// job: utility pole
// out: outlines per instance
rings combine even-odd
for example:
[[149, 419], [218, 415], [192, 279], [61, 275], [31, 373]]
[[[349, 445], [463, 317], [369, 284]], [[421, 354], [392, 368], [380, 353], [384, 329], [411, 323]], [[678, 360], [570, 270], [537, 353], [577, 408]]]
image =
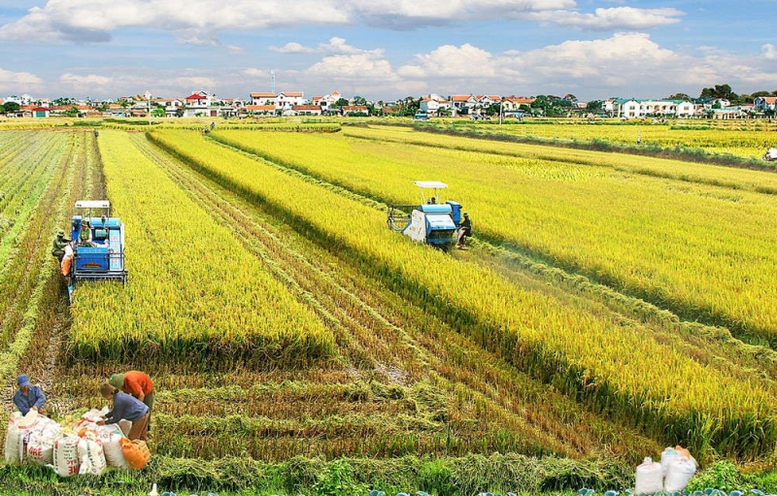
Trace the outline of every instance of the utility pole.
[[151, 126], [151, 108], [150, 101], [152, 96], [150, 92], [146, 90], [145, 95], [144, 95], [147, 101], [147, 111], [149, 123], [149, 126]]

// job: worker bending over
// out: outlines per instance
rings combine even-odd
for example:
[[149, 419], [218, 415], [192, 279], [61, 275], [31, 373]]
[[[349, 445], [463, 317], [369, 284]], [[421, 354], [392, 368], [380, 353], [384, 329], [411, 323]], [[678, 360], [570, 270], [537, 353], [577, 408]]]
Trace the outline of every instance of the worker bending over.
[[45, 396], [38, 386], [32, 386], [27, 375], [23, 374], [18, 376], [17, 381], [19, 389], [13, 396], [13, 401], [16, 407], [18, 408], [22, 415], [26, 415], [30, 410], [34, 410], [40, 414], [45, 414], [46, 412], [43, 406], [46, 400]]
[[132, 396], [118, 390], [107, 382], [100, 386], [99, 390], [104, 399], [112, 401], [112, 410], [107, 413], [104, 420], [97, 421], [98, 425], [113, 424], [117, 423], [121, 420], [128, 420], [132, 422], [132, 425], [127, 436], [128, 440], [147, 440], [147, 435], [149, 414], [149, 410], [148, 406]]
[[148, 406], [149, 424], [150, 426], [150, 417], [153, 404], [154, 393], [153, 390], [153, 382], [147, 374], [139, 371], [129, 371], [123, 374], [119, 373], [110, 376], [109, 384], [115, 388], [123, 392], [131, 395]]
[[461, 223], [457, 232], [457, 239], [456, 248], [460, 249], [464, 247], [465, 239], [466, 237], [470, 237], [472, 234], [472, 224], [470, 219], [468, 213], [464, 212], [464, 219]]

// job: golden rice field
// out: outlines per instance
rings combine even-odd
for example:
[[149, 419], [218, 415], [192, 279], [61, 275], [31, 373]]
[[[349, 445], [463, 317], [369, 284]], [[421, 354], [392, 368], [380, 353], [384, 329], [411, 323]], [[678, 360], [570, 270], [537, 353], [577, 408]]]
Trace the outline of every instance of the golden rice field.
[[[623, 154], [435, 134], [398, 126], [341, 126], [336, 122], [218, 122], [215, 131], [203, 135], [200, 124], [180, 119], [148, 128], [134, 122], [107, 121], [98, 134], [72, 125], [49, 128], [0, 125], [0, 376], [8, 384], [25, 372], [46, 391], [54, 418], [104, 405], [96, 390], [114, 372], [140, 368], [155, 379], [156, 399], [150, 442], [154, 457], [148, 468], [136, 474], [109, 473], [100, 481], [54, 480], [44, 471], [7, 467], [0, 471], [0, 489], [26, 481], [25, 494], [82, 493], [146, 494], [152, 481], [181, 493], [323, 494], [365, 494], [370, 489], [436, 495], [524, 492], [624, 489], [633, 483], [633, 466], [671, 444], [687, 445], [706, 471], [717, 459], [769, 468], [777, 448], [777, 311], [773, 309], [777, 186], [775, 173]], [[107, 198], [125, 226], [128, 283], [79, 283], [72, 304], [49, 251], [53, 232], [69, 223], [74, 200]], [[450, 198], [461, 202], [473, 218], [475, 238], [468, 250], [445, 252], [417, 244], [386, 228], [386, 204], [420, 201], [412, 181], [421, 179], [446, 181]], [[684, 146], [712, 145], [707, 130], [656, 129], [655, 140], [686, 136]], [[535, 124], [553, 137], [585, 140], [599, 137], [567, 136], [565, 125]], [[721, 150], [736, 133], [765, 133], [761, 130], [714, 129]]]
[[512, 123], [499, 125], [492, 123], [478, 124], [477, 129], [485, 132], [503, 134], [564, 140], [575, 140], [583, 143], [598, 140], [621, 144], [636, 145], [639, 136], [641, 146], [657, 146], [663, 148], [670, 148], [678, 146], [689, 148], [698, 148], [711, 153], [730, 154], [746, 158], [760, 158], [768, 148], [775, 146], [774, 129], [756, 122], [752, 124], [745, 122], [733, 124], [711, 126], [705, 129], [695, 121], [682, 121], [665, 124], [653, 124], [650, 119], [643, 122], [619, 124], [595, 124], [574, 121], [555, 124]]
[[[536, 374], [561, 375], [558, 379], [569, 394], [579, 395], [593, 404], [627, 417], [654, 419], [656, 423], [678, 429], [672, 435], [691, 432], [695, 443], [715, 442], [721, 448], [729, 441], [733, 450], [759, 449], [764, 438], [751, 445], [756, 436], [745, 431], [765, 433], [773, 430], [771, 414], [763, 402], [771, 402], [771, 393], [753, 384], [739, 382], [685, 360], [669, 347], [663, 346], [638, 329], [614, 325], [608, 320], [561, 305], [558, 300], [535, 291], [528, 291], [508, 282], [497, 273], [451, 258], [441, 252], [417, 246], [385, 229], [376, 229], [383, 221], [383, 212], [289, 174], [205, 141], [200, 135], [179, 131], [154, 133], [153, 139], [206, 173], [246, 194], [270, 205], [333, 244], [358, 253], [365, 266], [384, 274], [385, 279], [417, 299], [429, 298], [429, 307], [439, 312], [440, 306], [449, 313], [449, 318], [474, 340], [522, 369]], [[653, 366], [647, 369], [624, 366], [624, 357], [629, 356], [649, 356]], [[728, 429], [734, 426], [745, 438], [736, 439]], [[676, 389], [678, 381], [684, 384], [681, 392]]]
[[109, 196], [117, 215], [121, 217], [128, 232], [136, 233], [126, 261], [132, 269], [133, 284], [126, 288], [112, 284], [84, 285], [71, 309], [74, 321], [72, 342], [78, 356], [107, 358], [129, 356], [148, 361], [155, 355], [185, 357], [206, 361], [211, 357], [216, 365], [221, 356], [231, 368], [233, 361], [244, 361], [258, 367], [268, 366], [272, 362], [306, 362], [329, 355], [333, 345], [331, 333], [252, 257], [232, 239], [228, 229], [213, 222], [206, 212], [196, 207], [177, 186], [137, 150], [132, 149], [128, 134], [116, 131], [105, 131], [99, 142]]
[[[550, 158], [547, 147], [511, 144], [516, 156], [491, 153], [484, 148], [454, 149], [455, 137], [433, 136], [438, 147], [403, 145], [391, 131], [387, 140], [381, 140], [386, 130], [358, 130], [359, 141], [342, 136], [270, 134], [241, 131], [214, 134], [217, 139], [387, 203], [406, 203], [418, 199], [412, 181], [421, 178], [446, 178], [451, 196], [466, 205], [483, 235], [515, 246], [574, 271], [580, 271], [615, 288], [672, 309], [691, 318], [727, 326], [745, 338], [775, 343], [777, 309], [771, 304], [777, 260], [773, 233], [777, 232], [777, 197], [733, 188], [666, 179], [633, 172], [635, 168], [675, 170], [682, 166], [680, 162], [629, 156], [613, 158], [601, 153], [603, 160], [630, 162], [630, 166], [595, 166], [595, 152], [580, 152], [567, 160], [565, 150]], [[760, 173], [766, 186], [774, 184], [777, 175], [713, 166], [693, 165], [689, 174], [699, 171], [708, 179], [717, 170], [732, 183], [756, 185]], [[423, 133], [411, 133], [407, 141], [423, 140]], [[582, 165], [577, 156], [587, 159]]]

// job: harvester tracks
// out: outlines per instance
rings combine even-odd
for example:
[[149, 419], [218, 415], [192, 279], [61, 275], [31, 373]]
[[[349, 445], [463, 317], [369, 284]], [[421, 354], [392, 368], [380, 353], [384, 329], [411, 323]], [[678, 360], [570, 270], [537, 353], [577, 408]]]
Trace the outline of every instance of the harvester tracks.
[[[314, 255], [292, 248], [287, 235], [261, 217], [255, 206], [247, 206], [245, 201], [155, 150], [140, 137], [134, 137], [136, 145], [161, 167], [219, 222], [228, 224], [236, 233], [238, 239], [282, 280], [291, 285], [329, 323], [334, 318], [339, 343], [344, 349], [343, 365], [362, 375], [378, 374], [388, 381], [409, 384], [428, 377], [442, 385], [449, 395], [461, 394], [464, 387], [473, 401], [486, 403], [531, 439], [526, 448], [538, 452], [553, 452], [577, 456], [597, 449], [585, 439], [587, 435], [569, 422], [552, 418], [572, 404], [547, 386], [537, 384], [476, 346], [448, 327], [407, 302], [378, 289], [374, 282], [365, 283], [364, 278], [330, 254], [321, 250], [313, 250]], [[622, 429], [580, 411], [576, 420], [591, 425], [599, 423], [594, 429], [622, 435]], [[627, 435], [619, 441], [625, 444], [652, 442]], [[526, 382], [531, 393], [523, 391], [516, 395], [510, 392], [520, 382]], [[540, 405], [526, 403], [527, 396], [539, 399]], [[559, 403], [566, 405], [554, 412]], [[291, 237], [299, 240], [299, 234]]]

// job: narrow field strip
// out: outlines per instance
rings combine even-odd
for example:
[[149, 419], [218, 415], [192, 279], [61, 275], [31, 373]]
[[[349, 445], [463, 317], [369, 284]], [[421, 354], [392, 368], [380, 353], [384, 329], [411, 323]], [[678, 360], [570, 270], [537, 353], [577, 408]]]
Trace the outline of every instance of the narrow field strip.
[[106, 131], [98, 139], [106, 180], [108, 197], [132, 238], [127, 238], [127, 264], [131, 279], [125, 288], [118, 284], [84, 284], [79, 287], [72, 309], [71, 345], [74, 357], [91, 360], [119, 359], [130, 363], [142, 356], [146, 366], [171, 359], [190, 359], [189, 366], [196, 370], [203, 367], [227, 369], [237, 366], [253, 368], [296, 367], [332, 355], [334, 338], [321, 322], [235, 242], [227, 228], [213, 224], [208, 215], [189, 200], [184, 192], [132, 145], [126, 132]]
[[[407, 296], [415, 295], [419, 302], [455, 324], [485, 348], [494, 351], [522, 369], [557, 385], [570, 395], [591, 402], [595, 407], [616, 417], [626, 417], [654, 435], [701, 449], [711, 445], [720, 452], [748, 457], [774, 447], [775, 419], [766, 404], [771, 402], [771, 395], [758, 387], [705, 368], [662, 345], [637, 328], [619, 327], [577, 310], [560, 306], [558, 301], [535, 292], [521, 290], [490, 271], [451, 259], [438, 251], [418, 246], [381, 228], [384, 216], [379, 212], [288, 175], [276, 166], [264, 165], [206, 141], [194, 133], [172, 132], [152, 133], [154, 140], [190, 162], [194, 167], [251, 198], [268, 205], [309, 234], [363, 262], [363, 269], [382, 278]], [[629, 357], [651, 357], [652, 367], [624, 366]]]
[[769, 194], [777, 194], [777, 175], [750, 170], [660, 158], [568, 148], [559, 149], [543, 145], [535, 145], [523, 143], [513, 143], [468, 137], [437, 134], [392, 126], [371, 125], [367, 127], [348, 126], [343, 128], [343, 134], [349, 137], [380, 142], [388, 142], [427, 147], [482, 153], [499, 156], [567, 163], [596, 167], [605, 167], [621, 172], [637, 174], [686, 182], [725, 187], [730, 189], [757, 192]]

